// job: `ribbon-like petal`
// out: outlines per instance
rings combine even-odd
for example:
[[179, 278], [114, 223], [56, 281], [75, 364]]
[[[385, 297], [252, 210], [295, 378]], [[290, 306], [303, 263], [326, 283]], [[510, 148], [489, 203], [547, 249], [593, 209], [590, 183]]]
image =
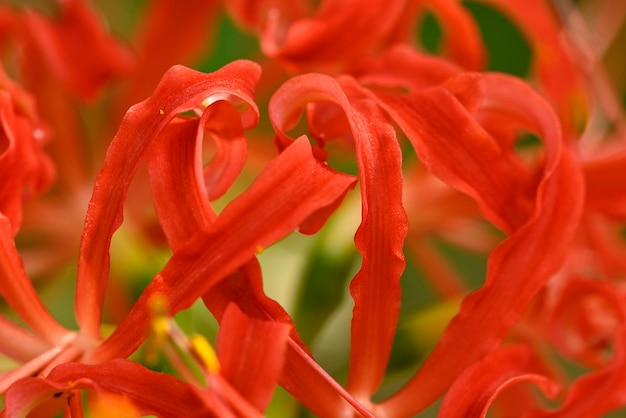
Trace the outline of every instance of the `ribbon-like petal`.
[[171, 120], [179, 113], [199, 108], [204, 100], [211, 102], [224, 99], [246, 103], [247, 109], [242, 115], [243, 126], [248, 128], [256, 124], [258, 114], [252, 97], [254, 88], [260, 75], [260, 68], [250, 61], [236, 61], [213, 73], [205, 74], [180, 66], [175, 66], [166, 73], [152, 96], [145, 101], [132, 107], [125, 116], [115, 137], [110, 146], [103, 166], [96, 179], [94, 190], [87, 212], [78, 269], [76, 308], [77, 319], [85, 335], [98, 336], [101, 309], [109, 268], [109, 256], [108, 251], [112, 235], [122, 222], [122, 209], [131, 179], [140, 163], [146, 159], [152, 145]]

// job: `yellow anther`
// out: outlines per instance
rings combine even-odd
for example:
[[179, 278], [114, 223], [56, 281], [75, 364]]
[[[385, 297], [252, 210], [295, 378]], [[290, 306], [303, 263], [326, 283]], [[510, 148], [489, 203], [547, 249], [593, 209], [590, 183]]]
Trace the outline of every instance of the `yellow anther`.
[[154, 335], [158, 341], [162, 341], [166, 339], [170, 335], [171, 326], [169, 318], [165, 317], [158, 317], [153, 320], [152, 324], [152, 328]]
[[220, 369], [220, 364], [214, 349], [208, 341], [201, 335], [196, 334], [191, 337], [189, 341], [192, 352], [208, 371], [215, 374], [219, 373]]
[[160, 109], [159, 112], [160, 115], [163, 115], [164, 114], [164, 110], [162, 109]]

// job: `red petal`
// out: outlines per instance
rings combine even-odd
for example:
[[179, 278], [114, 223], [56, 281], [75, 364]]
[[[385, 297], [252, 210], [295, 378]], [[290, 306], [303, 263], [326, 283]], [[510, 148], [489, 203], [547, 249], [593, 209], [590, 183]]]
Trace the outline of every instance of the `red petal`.
[[71, 391], [79, 389], [93, 389], [126, 396], [141, 411], [142, 415], [154, 415], [162, 417], [199, 416], [205, 411], [204, 404], [198, 397], [196, 388], [169, 375], [152, 371], [132, 361], [118, 359], [95, 365], [89, 365], [77, 363], [66, 363], [55, 368], [46, 378], [26, 378], [16, 382], [6, 393], [5, 404], [7, 417], [17, 417], [40, 402], [56, 398], [65, 399], [58, 392]]
[[7, 303], [23, 321], [27, 324], [38, 334], [54, 346], [68, 331], [55, 320], [42, 303], [25, 271], [20, 257], [15, 247], [11, 226], [7, 218], [0, 212], [0, 293]]
[[[99, 22], [83, 0], [67, 0], [60, 3], [60, 16], [58, 21], [51, 22], [45, 17], [34, 12], [29, 12], [24, 15], [27, 34], [33, 42], [28, 45], [26, 53], [41, 56], [44, 63], [70, 92], [85, 99], [92, 99], [110, 78], [128, 73], [133, 63], [128, 51], [106, 34]], [[25, 68], [27, 77], [36, 78], [40, 76], [41, 68]]]
[[341, 416], [350, 405], [355, 410], [366, 416], [371, 416], [365, 409], [316, 363], [308, 349], [300, 339], [291, 318], [279, 304], [266, 296], [263, 291], [260, 267], [255, 258], [237, 272], [232, 274], [212, 287], [208, 293], [203, 296], [203, 301], [219, 321], [229, 301], [235, 301], [238, 305], [247, 315], [257, 319], [276, 321], [290, 325], [292, 329], [289, 340], [285, 363], [279, 383], [297, 399], [318, 416]]
[[583, 170], [585, 177], [587, 194], [586, 198], [588, 206], [603, 213], [620, 220], [626, 219], [626, 183], [622, 178], [623, 173], [626, 166], [626, 151], [622, 150], [609, 156], [595, 160], [583, 163]]
[[[200, 120], [179, 120], [170, 124], [162, 133], [156, 147], [151, 154], [148, 165], [154, 202], [157, 214], [171, 247], [175, 251], [200, 229], [206, 229], [216, 216], [209, 202], [223, 195], [233, 183], [243, 167], [246, 157], [246, 141], [238, 112], [228, 102], [220, 101], [211, 105], [203, 114]], [[205, 131], [217, 142], [217, 152], [202, 173], [202, 148]]]
[[[202, 131], [199, 127], [199, 119], [178, 119], [171, 122], [162, 132], [149, 159], [148, 165], [151, 189], [157, 215], [162, 228], [172, 250], [177, 251], [200, 229], [206, 228], [214, 216], [202, 182], [201, 173], [201, 143], [197, 142], [197, 137], [202, 135]], [[179, 202], [186, 202], [182, 206]]]
[[[613, 354], [610, 363], [600, 369], [587, 373], [575, 380], [569, 389], [566, 400], [562, 406], [555, 410], [547, 410], [538, 412], [529, 416], [534, 418], [545, 417], [552, 417], [565, 418], [574, 416], [597, 417], [605, 416], [609, 412], [622, 408], [626, 402], [626, 375], [623, 371], [626, 366], [626, 314], [624, 296], [620, 289], [606, 282], [593, 279], [586, 280], [576, 279], [571, 283], [573, 288], [570, 292], [581, 292], [580, 297], [590, 296], [601, 299], [604, 306], [599, 309], [591, 309], [591, 318], [581, 318], [592, 323], [599, 316], [608, 313], [603, 311], [608, 309], [613, 317], [614, 324], [618, 325], [614, 331], [606, 333], [604, 337], [606, 343], [612, 344]], [[567, 304], [568, 300], [564, 299], [562, 304]], [[589, 339], [593, 336], [588, 334]], [[573, 310], [577, 306], [572, 306]]]
[[357, 66], [351, 69], [350, 74], [354, 75], [361, 83], [369, 87], [379, 87], [392, 89], [403, 88], [414, 91], [440, 84], [447, 79], [459, 73], [461, 68], [446, 60], [421, 53], [407, 45], [394, 45], [386, 50], [381, 54], [371, 58], [359, 61]]
[[[544, 375], [545, 371], [526, 346], [506, 346], [499, 349], [470, 367], [455, 381], [444, 399], [439, 412], [439, 416], [451, 418], [458, 417], [469, 417], [484, 418], [487, 414], [488, 409], [499, 393], [512, 386], [521, 383], [534, 383], [548, 396], [553, 397], [559, 392], [559, 385], [552, 381]], [[522, 415], [522, 411], [517, 410], [516, 414]]]
[[[525, 172], [512, 168], [517, 166], [511, 149], [505, 154], [496, 140], [490, 136], [467, 112], [464, 106], [474, 106], [478, 102], [482, 102], [483, 82], [479, 76], [462, 75], [450, 82], [451, 88], [457, 95], [453, 96], [449, 90], [437, 89], [428, 90], [414, 95], [380, 95], [381, 105], [385, 107], [411, 140], [420, 159], [430, 171], [451, 186], [473, 197], [477, 200], [486, 217], [497, 226], [507, 231], [513, 230], [527, 220], [531, 204], [531, 180]], [[561, 133], [550, 132], [550, 137]], [[463, 141], [459, 141], [459, 133], [463, 136]]]
[[222, 375], [245, 399], [262, 412], [267, 408], [280, 375], [284, 364], [288, 337], [291, 327], [278, 322], [264, 321], [251, 318], [242, 313], [236, 305], [231, 303], [227, 308], [222, 318], [217, 339], [217, 354], [220, 362]]
[[609, 358], [607, 351], [611, 346], [616, 332], [622, 320], [621, 310], [616, 305], [615, 289], [603, 281], [585, 279], [575, 276], [567, 279], [566, 283], [556, 286], [552, 290], [551, 298], [556, 298], [554, 305], [538, 319], [546, 329], [548, 337], [564, 356], [593, 368], [599, 368], [606, 365]]
[[282, 20], [290, 20], [303, 17], [308, 8], [307, 2], [288, 0], [231, 0], [224, 4], [229, 13], [238, 25], [253, 31], [260, 31], [265, 23], [269, 13], [280, 13]]
[[248, 190], [228, 205], [208, 230], [199, 232], [188, 241], [184, 248], [174, 254], [165, 268], [149, 285], [126, 319], [98, 351], [97, 358], [109, 358], [131, 354], [142, 341], [147, 333], [150, 320], [147, 305], [152, 295], [161, 294], [169, 303], [172, 314], [190, 306], [195, 300], [203, 295], [214, 285], [250, 260], [260, 248], [265, 248], [294, 231], [300, 223], [321, 207], [325, 207], [342, 198], [355, 181], [353, 177], [336, 173], [313, 158], [308, 140], [303, 139], [296, 142], [270, 163]]
[[[501, 76], [488, 76], [486, 95], [490, 109], [498, 109], [519, 121], [519, 127], [527, 131], [536, 132], [544, 139], [546, 154], [541, 181], [536, 191], [534, 211], [528, 220], [493, 251], [489, 259], [488, 272], [485, 285], [479, 290], [465, 298], [459, 314], [452, 320], [442, 338], [420, 370], [398, 394], [383, 403], [382, 407], [393, 414], [410, 415], [418, 412], [441, 396], [456, 377], [473, 362], [495, 349], [512, 325], [519, 321], [531, 300], [547, 280], [561, 267], [579, 221], [583, 191], [581, 174], [572, 154], [562, 146], [562, 140], [555, 115], [547, 103], [523, 83]], [[446, 181], [463, 182], [486, 179], [480, 171], [496, 166], [493, 175], [507, 175], [504, 167], [498, 169], [498, 160], [485, 161], [485, 167], [475, 163], [485, 157], [480, 152], [490, 152], [488, 142], [493, 140], [476, 129], [474, 122], [459, 114], [455, 105], [440, 94], [441, 101], [427, 100], [432, 108], [421, 108], [429, 117], [424, 119], [418, 112], [410, 113], [418, 118], [411, 122], [403, 119], [401, 125], [405, 128], [419, 122], [418, 129], [406, 130], [409, 137], [417, 132], [430, 140], [419, 143], [419, 147], [439, 148], [441, 155], [428, 160], [435, 173], [445, 166]], [[474, 168], [467, 172], [468, 179], [458, 179], [451, 164]], [[497, 191], [485, 190], [475, 194], [477, 199], [500, 199], [489, 194]], [[458, 121], [463, 121], [463, 135], [459, 137]], [[393, 110], [396, 115], [404, 111], [394, 103]], [[458, 155], [466, 152], [466, 157], [456, 159]], [[477, 145], [476, 153], [467, 152]], [[434, 122], [438, 128], [427, 128]], [[473, 190], [479, 190], [483, 185], [477, 185]], [[411, 106], [410, 102], [404, 102], [404, 106]], [[415, 392], [421, 395], [416, 401]], [[445, 106], [434, 112], [440, 105]]]
[[44, 138], [44, 133], [39, 125], [33, 98], [12, 82], [0, 66], [0, 86], [3, 90], [0, 94], [0, 178], [12, 180], [0, 182], [0, 212], [7, 216], [11, 222], [13, 234], [17, 233], [22, 220], [22, 202], [26, 199], [38, 194], [48, 187], [53, 179], [53, 169], [49, 160], [43, 152]]
[[540, 88], [545, 91], [556, 107], [559, 115], [564, 124], [566, 133], [581, 127], [585, 123], [580, 116], [587, 113], [587, 96], [585, 84], [580, 72], [581, 64], [573, 59], [571, 46], [563, 40], [564, 32], [555, 15], [553, 8], [543, 0], [531, 0], [521, 3], [514, 0], [481, 0], [482, 2], [493, 5], [507, 16], [516, 24], [530, 42], [533, 49], [534, 59], [533, 66], [540, 83]]
[[400, 15], [404, 6], [404, 1], [373, 0], [368, 3], [368, 7], [364, 8], [359, 0], [327, 0], [322, 2], [315, 14], [310, 18], [297, 20], [290, 22], [286, 21], [289, 17], [281, 14], [281, 10], [276, 8], [268, 11], [267, 22], [261, 42], [263, 50], [266, 54], [298, 68], [330, 64], [335, 65], [338, 61], [343, 62], [370, 49], [387, 35]]
[[352, 130], [358, 163], [362, 197], [362, 222], [354, 240], [363, 257], [362, 268], [351, 284], [351, 292], [355, 301], [352, 325], [351, 365], [349, 383], [350, 392], [357, 396], [369, 397], [377, 388], [385, 371], [392, 344], [399, 309], [400, 297], [399, 279], [405, 265], [402, 248], [407, 228], [406, 216], [402, 204], [401, 152], [394, 130], [375, 103], [362, 97], [358, 87], [352, 79], [345, 79], [342, 87], [350, 93], [350, 100], [334, 79], [322, 75], [303, 75], [289, 80], [275, 93], [270, 104], [270, 116], [278, 135], [279, 140], [286, 144], [289, 140], [285, 133], [296, 121], [293, 116], [309, 101], [327, 100], [338, 104], [345, 112]]
[[109, 259], [108, 250], [111, 237], [122, 221], [122, 209], [130, 181], [140, 163], [146, 158], [151, 146], [172, 119], [179, 113], [197, 108], [206, 99], [214, 100], [225, 99], [244, 101], [249, 109], [241, 116], [244, 127], [248, 128], [256, 124], [258, 114], [252, 98], [254, 88], [260, 74], [260, 68], [250, 61], [236, 61], [213, 73], [203, 74], [178, 65], [167, 72], [152, 96], [129, 110], [109, 148], [103, 167], [97, 177], [93, 195], [88, 209], [81, 247], [77, 281], [76, 315], [82, 330], [88, 335], [95, 336], [99, 334], [100, 313], [109, 270]]
[[469, 70], [478, 70], [484, 67], [486, 53], [479, 29], [472, 16], [461, 1], [437, 0], [410, 1], [400, 20], [396, 25], [391, 40], [397, 42], [414, 43], [416, 22], [417, 18], [421, 18], [426, 11], [433, 13], [442, 29], [442, 54], [450, 60]]
[[2, 343], [0, 346], [0, 353], [9, 358], [22, 362], [26, 362], [41, 354], [52, 347], [38, 336], [26, 331], [3, 317], [0, 317], [0, 340]]

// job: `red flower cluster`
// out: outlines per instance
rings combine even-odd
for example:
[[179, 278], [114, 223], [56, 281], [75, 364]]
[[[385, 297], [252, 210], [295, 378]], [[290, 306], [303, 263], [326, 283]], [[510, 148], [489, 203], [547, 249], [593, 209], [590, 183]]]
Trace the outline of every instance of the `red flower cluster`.
[[[153, 0], [140, 10], [122, 42], [113, 37], [95, 6], [87, 0], [50, 1], [49, 10], [0, 6], [0, 292], [7, 306], [0, 317], [0, 354], [7, 360], [0, 378], [5, 417], [90, 416], [262, 416], [278, 384], [317, 417], [411, 417], [433, 408], [446, 417], [597, 417], [626, 406], [626, 236], [626, 119], [609, 58], [623, 31], [626, 9], [619, 0], [597, 2], [477, 0], [503, 16], [526, 38], [533, 55], [527, 79], [486, 70], [488, 54], [478, 23], [465, 2], [450, 0], [325, 0], [321, 2], [276, 0]], [[292, 310], [267, 296], [264, 279], [257, 255], [294, 232], [319, 237], [320, 249], [308, 253], [309, 273], [299, 305]], [[259, 41], [259, 54], [205, 74], [187, 67], [223, 39], [206, 39], [218, 19], [229, 19]], [[110, 258], [114, 235], [122, 225], [130, 227], [136, 252], [167, 254], [167, 261], [138, 292]], [[346, 293], [350, 295], [349, 357], [337, 371], [322, 367], [313, 347]], [[71, 260], [76, 266], [74, 326], [56, 318], [39, 296], [44, 286], [53, 288]], [[184, 332], [173, 318], [199, 301], [219, 324], [215, 353], [205, 337]], [[437, 20], [441, 33], [439, 55], [426, 54], [414, 35], [426, 17]], [[486, 269], [478, 284], [458, 266], [445, 248], [485, 261]], [[173, 374], [150, 369], [147, 357], [166, 357]], [[361, 205], [357, 231], [340, 223], [356, 215], [349, 209], [355, 199]], [[432, 293], [429, 314], [411, 301]], [[355, 238], [347, 252], [336, 230]], [[252, 174], [255, 179], [241, 189], [237, 184]], [[428, 333], [432, 343], [416, 343]]]

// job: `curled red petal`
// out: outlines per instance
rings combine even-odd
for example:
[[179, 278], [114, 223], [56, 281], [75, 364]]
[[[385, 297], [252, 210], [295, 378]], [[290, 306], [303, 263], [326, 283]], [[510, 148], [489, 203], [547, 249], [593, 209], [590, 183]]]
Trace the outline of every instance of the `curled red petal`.
[[[497, 140], [489, 135], [473, 118], [466, 108], [475, 111], [478, 103], [483, 103], [484, 83], [482, 76], [463, 74], [450, 81], [448, 89], [431, 89], [412, 95], [398, 95], [380, 94], [381, 105], [386, 109], [412, 142], [420, 159], [430, 171], [451, 186], [475, 198], [487, 218], [497, 226], [507, 231], [512, 231], [526, 221], [532, 207], [531, 196], [533, 184], [525, 172], [517, 169], [512, 151], [504, 153]], [[549, 136], [554, 137], [561, 134], [550, 129]]]
[[584, 117], [587, 113], [588, 99], [588, 93], [585, 86], [585, 82], [578, 68], [580, 63], [575, 60], [571, 53], [571, 46], [567, 46], [563, 39], [563, 29], [557, 19], [554, 12], [549, 3], [539, 0], [526, 1], [522, 4], [513, 0], [481, 0], [481, 2], [492, 5], [512, 20], [519, 28], [530, 43], [534, 54], [533, 66], [534, 72], [540, 84], [540, 88], [546, 93], [556, 108], [560, 117], [563, 122], [566, 133], [573, 131], [584, 123]]
[[54, 170], [49, 159], [44, 152], [44, 132], [40, 125], [35, 109], [35, 103], [32, 97], [9, 79], [0, 66], [0, 114], [0, 178], [6, 179], [0, 183], [0, 212], [7, 216], [11, 222], [13, 234], [17, 233], [22, 220], [22, 202], [44, 191], [51, 183], [54, 177]]
[[552, 298], [556, 299], [550, 310], [542, 314], [538, 319], [542, 321], [549, 338], [565, 357], [575, 360], [592, 368], [600, 368], [606, 365], [610, 359], [609, 352], [615, 339], [615, 335], [623, 318], [621, 310], [616, 304], [615, 289], [606, 283], [574, 276], [568, 279], [566, 283], [552, 290]]
[[[581, 173], [572, 153], [562, 146], [562, 138], [556, 116], [547, 103], [523, 83], [501, 76], [489, 75], [485, 95], [488, 100], [484, 106], [515, 117], [521, 128], [539, 134], [545, 145], [545, 160], [534, 198], [534, 207], [530, 215], [489, 257], [486, 281], [484, 286], [464, 299], [459, 313], [450, 323], [441, 339], [419, 371], [399, 393], [383, 403], [381, 407], [393, 414], [410, 415], [420, 411], [444, 393], [455, 378], [472, 363], [495, 349], [515, 323], [520, 320], [529, 303], [542, 286], [562, 265], [579, 222], [584, 190]], [[448, 149], [469, 146], [474, 140], [472, 136], [473, 128], [463, 126], [462, 135], [452, 131], [453, 118], [443, 117], [441, 113], [456, 113], [453, 105], [433, 114], [438, 102], [428, 101], [433, 107], [425, 110], [431, 117], [429, 122], [420, 117], [418, 129], [406, 132], [410, 136], [415, 132], [426, 133], [422, 129], [433, 121], [449, 120], [450, 126], [440, 125], [438, 129], [428, 131], [429, 140], [419, 146], [439, 147], [446, 136], [451, 135]], [[483, 170], [474, 164], [482, 155], [468, 156], [470, 160], [457, 160], [442, 157], [429, 161], [434, 172], [443, 164], [469, 164], [477, 170]], [[480, 179], [481, 175], [471, 172], [469, 179]], [[487, 138], [481, 132], [477, 142]], [[478, 200], [486, 197], [481, 193], [477, 193]], [[420, 394], [419, 401], [414, 397], [415, 392]], [[486, 161], [487, 168], [493, 164]], [[460, 346], [459, 341], [467, 342]]]
[[87, 212], [78, 267], [76, 309], [78, 323], [87, 335], [95, 336], [99, 334], [100, 313], [109, 269], [109, 248], [111, 237], [122, 221], [122, 211], [130, 181], [140, 163], [146, 159], [151, 147], [164, 129], [177, 114], [198, 108], [206, 100], [212, 102], [225, 99], [248, 105], [241, 117], [243, 126], [248, 128], [256, 124], [258, 112], [253, 100], [253, 91], [260, 75], [260, 67], [249, 61], [236, 61], [213, 73], [205, 74], [180, 66], [173, 67], [166, 73], [152, 96], [143, 102], [132, 107], [125, 116], [108, 150], [103, 166], [96, 179], [94, 190]]
[[174, 254], [162, 272], [152, 280], [126, 319], [96, 352], [96, 358], [109, 358], [131, 354], [144, 339], [149, 327], [148, 303], [152, 296], [159, 294], [168, 302], [172, 314], [188, 307], [217, 283], [246, 263], [262, 248], [266, 248], [295, 230], [304, 220], [321, 207], [325, 207], [342, 198], [355, 181], [354, 177], [334, 172], [313, 157], [308, 141], [302, 138], [273, 160], [246, 191], [225, 208], [207, 230], [200, 231], [189, 240], [186, 245]]
[[463, 5], [462, 1], [436, 0], [410, 1], [395, 28], [390, 40], [397, 42], [414, 43], [416, 20], [422, 17], [425, 12], [431, 12], [435, 17], [442, 28], [442, 54], [449, 60], [469, 70], [479, 70], [483, 68], [486, 60], [486, 52], [478, 26], [469, 12]]
[[202, 134], [199, 129], [200, 119], [182, 119], [173, 120], [162, 132], [149, 158], [148, 165], [151, 189], [156, 212], [160, 223], [171, 249], [175, 251], [183, 247], [187, 240], [200, 229], [208, 227], [212, 211], [202, 183], [201, 162], [201, 145], [196, 138]]
[[[502, 347], [468, 368], [453, 384], [444, 399], [439, 412], [440, 417], [455, 418], [470, 417], [483, 418], [487, 415], [488, 409], [499, 393], [514, 385], [522, 383], [532, 383], [536, 385], [546, 394], [550, 397], [554, 397], [560, 389], [559, 385], [544, 374], [545, 370], [529, 349], [523, 345]], [[515, 413], [521, 414], [522, 410]]]
[[[68, 0], [60, 3], [60, 14], [58, 20], [52, 21], [42, 15], [32, 11], [26, 12], [24, 17], [26, 34], [29, 40], [26, 54], [36, 54], [70, 93], [85, 99], [93, 99], [98, 93], [105, 83], [114, 77], [128, 73], [134, 64], [129, 51], [105, 32], [101, 24], [84, 0]], [[28, 77], [38, 78], [39, 74], [33, 73], [35, 69], [24, 67]], [[37, 72], [42, 70], [38, 67]]]
[[[286, 142], [290, 140], [285, 132], [296, 122], [294, 117], [306, 103], [321, 100], [333, 102], [340, 106], [346, 114], [354, 139], [362, 197], [362, 222], [355, 236], [355, 242], [363, 257], [361, 269], [351, 284], [351, 293], [355, 302], [352, 322], [351, 359], [349, 389], [356, 397], [369, 397], [377, 388], [384, 374], [390, 352], [399, 309], [400, 297], [399, 279], [405, 265], [402, 248], [407, 229], [407, 220], [402, 204], [401, 152], [394, 130], [374, 101], [365, 99], [353, 79], [345, 78], [341, 87], [334, 79], [327, 76], [311, 74], [295, 77], [284, 84], [275, 94], [270, 103], [270, 116], [280, 141]], [[345, 89], [351, 96], [346, 96]]]
[[440, 84], [449, 78], [461, 72], [460, 67], [444, 59], [422, 53], [405, 44], [398, 44], [388, 48], [380, 54], [359, 61], [350, 69], [350, 73], [358, 79], [360, 83], [370, 88], [390, 89], [415, 91]]
[[5, 402], [5, 417], [21, 417], [39, 403], [56, 399], [66, 400], [68, 393], [82, 389], [93, 389], [97, 392], [105, 392], [122, 395], [129, 399], [142, 415], [155, 415], [160, 417], [199, 416], [206, 413], [204, 403], [199, 397], [196, 388], [169, 375], [152, 371], [134, 362], [122, 359], [118, 359], [95, 365], [76, 363], [66, 363], [57, 367], [45, 378], [25, 378], [12, 385], [7, 392]]
[[217, 338], [217, 353], [220, 364], [220, 373], [246, 400], [261, 412], [267, 408], [280, 375], [284, 364], [288, 337], [291, 330], [289, 325], [271, 321], [263, 321], [246, 316], [236, 305], [231, 303], [224, 313]]
[[[216, 216], [209, 202], [223, 195], [237, 178], [246, 160], [247, 148], [239, 113], [232, 105], [224, 101], [218, 101], [207, 108], [200, 119], [181, 119], [174, 121], [164, 129], [150, 155], [148, 163], [153, 199], [158, 217], [171, 248], [175, 251], [200, 229], [206, 229]], [[217, 152], [206, 167], [202, 167], [203, 160], [202, 149], [206, 133], [217, 143]]]
[[404, 7], [405, 0], [372, 0], [365, 9], [359, 0], [324, 0], [312, 17], [286, 21], [290, 16], [283, 16], [280, 8], [274, 8], [269, 10], [261, 41], [263, 52], [297, 68], [326, 65], [334, 65], [339, 62], [345, 62], [351, 58], [363, 53], [382, 41], [392, 28]]
[[613, 352], [611, 359], [606, 366], [587, 373], [576, 379], [568, 389], [565, 401], [559, 408], [551, 410], [541, 410], [529, 416], [533, 418], [548, 417], [555, 418], [578, 417], [599, 417], [623, 407], [626, 402], [626, 375], [623, 370], [626, 365], [626, 314], [623, 293], [613, 285], [605, 282], [593, 280], [586, 284], [574, 282], [574, 292], [579, 285], [585, 287], [603, 299], [603, 303], [610, 309], [618, 325], [611, 336]]

